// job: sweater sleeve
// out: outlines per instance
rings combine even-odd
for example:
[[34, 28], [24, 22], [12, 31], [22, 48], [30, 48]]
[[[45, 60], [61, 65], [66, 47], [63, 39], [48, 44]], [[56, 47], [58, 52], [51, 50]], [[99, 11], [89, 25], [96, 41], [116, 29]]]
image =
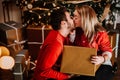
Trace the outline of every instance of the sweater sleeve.
[[40, 60], [38, 59], [37, 63], [38, 61], [38, 65], [37, 66], [39, 70], [40, 68], [39, 75], [39, 76], [47, 78], [57, 79], [61, 79], [61, 80], [69, 78], [67, 77], [69, 76], [65, 74], [57, 71], [53, 69], [52, 68], [56, 62], [58, 58], [61, 53], [63, 47], [60, 43], [56, 42], [52, 43], [48, 44], [50, 45], [46, 45], [46, 46], [43, 50], [43, 52], [40, 58], [42, 58]]
[[107, 51], [112, 52], [112, 48], [110, 42], [109, 37], [107, 33], [108, 32], [102, 31], [104, 32], [100, 32], [99, 35], [99, 40], [98, 41], [99, 45], [99, 49], [103, 51], [103, 52]]

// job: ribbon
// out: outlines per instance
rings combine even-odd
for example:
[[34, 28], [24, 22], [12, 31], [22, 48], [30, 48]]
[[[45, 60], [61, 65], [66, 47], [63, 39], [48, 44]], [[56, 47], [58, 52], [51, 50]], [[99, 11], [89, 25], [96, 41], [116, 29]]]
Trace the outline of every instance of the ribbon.
[[18, 33], [18, 29], [8, 24], [4, 23], [3, 24], [5, 25], [14, 29], [15, 29], [16, 34], [16, 38], [18, 42], [19, 40]]
[[44, 41], [44, 33], [45, 25], [43, 25], [42, 28], [42, 44]]
[[[20, 41], [19, 42], [18, 29], [12, 25], [16, 25], [14, 24], [10, 25], [6, 23], [2, 23], [5, 25], [9, 27], [14, 29], [15, 31], [16, 37], [16, 41], [15, 39], [13, 44], [6, 45], [9, 47], [13, 46], [13, 49], [16, 51], [20, 50], [25, 46], [20, 45], [23, 44], [27, 41], [26, 40]], [[19, 46], [16, 46], [17, 45]]]

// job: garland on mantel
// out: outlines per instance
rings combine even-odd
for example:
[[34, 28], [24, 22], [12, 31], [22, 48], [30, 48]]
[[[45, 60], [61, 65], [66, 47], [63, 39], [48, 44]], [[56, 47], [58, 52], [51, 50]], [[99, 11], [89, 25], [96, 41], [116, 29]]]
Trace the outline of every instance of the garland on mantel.
[[[16, 5], [20, 8], [23, 13], [22, 20], [23, 20], [23, 24], [26, 26], [30, 24], [33, 24], [37, 26], [38, 25], [42, 25], [46, 24], [44, 25], [48, 24], [50, 19], [49, 18], [50, 15], [53, 10], [62, 6], [66, 7], [71, 13], [71, 15], [74, 10], [74, 8], [77, 4], [78, 6], [82, 5], [86, 5], [85, 4], [90, 6], [93, 7], [93, 8], [97, 14], [99, 20], [101, 20], [101, 18], [103, 15], [104, 10], [106, 6], [106, 5], [110, 4], [110, 8], [111, 12], [117, 10], [115, 9], [119, 10], [120, 8], [115, 6], [117, 5], [116, 4], [120, 3], [120, 1], [114, 0], [85, 0], [81, 1], [77, 0], [71, 0], [73, 1], [69, 0], [16, 0]], [[112, 21], [115, 20], [114, 17], [110, 17], [113, 19], [111, 19]]]

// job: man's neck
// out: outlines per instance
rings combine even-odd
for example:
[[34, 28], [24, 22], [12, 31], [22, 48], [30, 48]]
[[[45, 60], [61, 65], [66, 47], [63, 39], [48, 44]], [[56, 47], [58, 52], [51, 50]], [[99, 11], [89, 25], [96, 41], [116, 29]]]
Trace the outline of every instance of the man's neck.
[[58, 30], [58, 31], [62, 36], [67, 37], [69, 33], [69, 31]]

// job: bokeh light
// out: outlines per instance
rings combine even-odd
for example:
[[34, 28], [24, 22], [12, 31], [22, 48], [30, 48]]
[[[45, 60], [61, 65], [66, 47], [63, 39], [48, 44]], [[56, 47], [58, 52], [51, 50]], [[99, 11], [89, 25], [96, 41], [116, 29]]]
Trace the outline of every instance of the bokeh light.
[[3, 69], [12, 69], [15, 63], [15, 59], [14, 61], [13, 57], [9, 56], [2, 56], [0, 59], [0, 68]]

